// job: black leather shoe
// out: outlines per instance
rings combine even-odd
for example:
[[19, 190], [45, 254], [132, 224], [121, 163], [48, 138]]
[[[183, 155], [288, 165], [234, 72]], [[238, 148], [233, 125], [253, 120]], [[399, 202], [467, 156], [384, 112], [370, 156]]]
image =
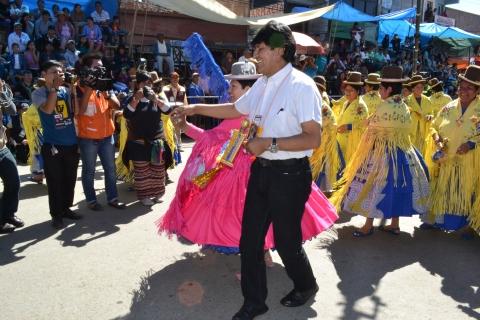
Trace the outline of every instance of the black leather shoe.
[[54, 228], [58, 230], [63, 229], [65, 226], [63, 222], [62, 218], [53, 218], [52, 223], [53, 228]]
[[297, 307], [305, 304], [308, 300], [314, 296], [319, 289], [319, 288], [317, 284], [315, 284], [315, 287], [309, 290], [305, 291], [298, 291], [294, 289], [283, 298], [280, 301], [281, 304], [287, 307]]
[[103, 209], [103, 208], [98, 202], [88, 203], [88, 208], [93, 211], [102, 211]]
[[5, 222], [14, 226], [17, 228], [23, 227], [24, 226], [24, 222], [16, 216], [13, 216], [13, 217], [6, 219], [5, 218]]
[[68, 219], [75, 220], [79, 220], [83, 218], [82, 215], [79, 214], [74, 212], [70, 209], [66, 209], [66, 211], [64, 213], [63, 217]]
[[0, 234], [4, 234], [11, 233], [15, 230], [15, 226], [9, 223], [4, 223], [0, 225]]
[[121, 202], [120, 202], [117, 200], [111, 202], [109, 202], [108, 205], [117, 209], [125, 209], [126, 205], [125, 203]]
[[268, 307], [266, 305], [260, 306], [261, 307], [248, 304], [244, 304], [238, 312], [233, 316], [232, 320], [250, 320], [255, 318], [255, 317], [265, 313], [268, 311]]

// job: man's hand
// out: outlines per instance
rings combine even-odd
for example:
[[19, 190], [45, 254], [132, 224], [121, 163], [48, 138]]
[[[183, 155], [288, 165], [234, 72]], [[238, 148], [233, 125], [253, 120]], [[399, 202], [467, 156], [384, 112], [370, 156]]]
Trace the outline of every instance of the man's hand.
[[144, 97], [143, 92], [143, 90], [138, 90], [133, 94], [132, 98], [129, 103], [129, 106], [133, 108], [133, 109], [137, 109], [136, 108], [140, 100]]
[[184, 116], [180, 116], [176, 115], [171, 117], [174, 127], [183, 131], [186, 131], [187, 127], [186, 117]]
[[173, 110], [172, 115], [174, 117], [182, 117], [191, 116], [195, 114], [195, 105], [193, 104], [194, 105], [182, 106], [178, 107]]
[[468, 143], [464, 143], [458, 148], [456, 153], [459, 155], [462, 155], [468, 153], [470, 151], [470, 147]]
[[266, 138], [256, 137], [254, 138], [249, 140], [245, 146], [247, 151], [252, 154], [256, 156], [258, 156], [265, 152], [268, 149], [272, 142], [272, 138]]

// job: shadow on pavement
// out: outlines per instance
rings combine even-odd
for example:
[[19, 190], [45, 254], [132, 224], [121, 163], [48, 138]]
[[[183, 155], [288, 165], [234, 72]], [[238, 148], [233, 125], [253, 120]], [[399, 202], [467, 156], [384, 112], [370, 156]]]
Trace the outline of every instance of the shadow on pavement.
[[52, 228], [50, 224], [50, 220], [38, 224], [25, 226], [25, 227], [16, 229], [13, 233], [9, 234], [3, 235], [0, 242], [0, 264], [1, 266], [9, 264], [25, 258], [25, 256], [21, 255], [27, 248], [40, 242], [55, 234], [57, 231]]
[[[345, 298], [343, 314], [341, 319], [379, 319], [379, 310], [388, 307], [376, 293], [379, 283], [386, 274], [417, 262], [433, 275], [442, 277], [442, 292], [459, 303], [458, 308], [462, 310], [465, 314], [474, 318], [479, 318], [480, 314], [473, 309], [480, 308], [480, 255], [474, 253], [479, 252], [480, 244], [478, 240], [466, 241], [461, 239], [455, 234], [449, 234], [439, 231], [426, 231], [415, 229], [413, 236], [408, 233], [402, 232], [398, 237], [376, 230], [372, 236], [364, 238], [356, 238], [352, 236], [354, 226], [345, 226], [337, 229], [338, 239], [330, 233], [330, 238], [323, 238], [320, 247], [328, 250], [340, 280], [337, 286]], [[369, 297], [373, 306], [370, 313], [356, 309], [355, 304], [360, 300]]]
[[[240, 265], [240, 260], [238, 256], [227, 256], [209, 252], [204, 255], [200, 253], [187, 253], [184, 260], [179, 260], [157, 272], [148, 274], [142, 279], [138, 290], [134, 290], [129, 314], [115, 319], [117, 320], [178, 319], [187, 320], [210, 319], [230, 319], [238, 310], [243, 302], [239, 281], [235, 277], [235, 272], [239, 271]], [[279, 300], [291, 290], [291, 284], [282, 266], [275, 264], [274, 268], [268, 268], [267, 272], [269, 295], [266, 302], [270, 309], [267, 314], [263, 315], [261, 319], [295, 319], [300, 320], [315, 319], [317, 315], [316, 311], [308, 305], [298, 308], [286, 308], [280, 305]]]
[[[320, 248], [328, 250], [331, 258], [340, 280], [337, 286], [345, 298], [343, 314], [340, 318], [349, 320], [364, 319], [378, 319], [380, 310], [388, 306], [376, 292], [381, 279], [388, 273], [414, 263], [418, 260], [414, 240], [410, 234], [403, 232], [397, 237], [377, 230], [371, 237], [361, 238], [353, 238], [352, 233], [356, 229], [352, 226], [345, 226], [337, 229], [338, 239], [333, 236], [321, 240]], [[355, 309], [355, 304], [360, 300], [368, 296], [373, 306], [371, 314]]]
[[437, 230], [429, 231], [424, 231], [416, 228], [413, 235], [416, 243], [422, 245], [423, 249], [419, 261], [422, 266], [433, 275], [439, 275], [442, 279], [442, 285], [441, 289], [442, 293], [450, 297], [460, 304], [457, 307], [470, 317], [480, 320], [480, 312], [474, 310], [480, 308], [480, 242], [478, 238], [469, 241], [461, 239], [457, 233], [448, 234]]
[[32, 199], [47, 196], [48, 192], [45, 182], [44, 184], [40, 184], [33, 182], [22, 182], [20, 186], [19, 196], [19, 200], [21, 201], [27, 199]]
[[[85, 199], [77, 203], [79, 208], [77, 212], [85, 216], [83, 219], [77, 221], [72, 225], [62, 230], [61, 234], [56, 238], [61, 241], [63, 246], [69, 246], [82, 247], [94, 240], [108, 236], [119, 231], [119, 225], [128, 224], [138, 217], [152, 211], [152, 207], [147, 207], [138, 202], [134, 192], [125, 193], [119, 191], [119, 199], [127, 204], [126, 209], [116, 209], [107, 205], [104, 191], [97, 192], [97, 200], [102, 204], [103, 210], [99, 211], [93, 211], [88, 208]], [[85, 236], [90, 235], [90, 237]]]

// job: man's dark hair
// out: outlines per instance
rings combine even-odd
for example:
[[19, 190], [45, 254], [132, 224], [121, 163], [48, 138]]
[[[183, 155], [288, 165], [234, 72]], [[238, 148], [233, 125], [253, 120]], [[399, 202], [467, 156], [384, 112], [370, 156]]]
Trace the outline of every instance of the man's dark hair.
[[285, 50], [283, 58], [286, 62], [294, 63], [295, 59], [296, 44], [291, 30], [287, 25], [280, 23], [274, 20], [271, 20], [263, 27], [258, 31], [251, 43], [252, 47], [263, 42], [272, 49], [277, 48], [284, 48]]
[[92, 64], [94, 60], [100, 60], [102, 59], [102, 55], [99, 53], [90, 53], [83, 56], [82, 61], [82, 65], [86, 67], [91, 67]]
[[59, 61], [53, 60], [47, 60], [41, 67], [41, 71], [46, 71], [52, 67], [58, 67], [63, 68], [63, 66]]
[[51, 25], [49, 27], [48, 25], [48, 30], [52, 30], [56, 31], [56, 30], [55, 26]]
[[244, 89], [248, 86], [248, 87], [252, 87], [253, 85], [256, 81], [257, 80], [237, 80], [240, 84], [243, 90]]
[[378, 91], [380, 86], [380, 84], [371, 84], [367, 83], [366, 85], [368, 85], [371, 89], [372, 87], [372, 90]]
[[389, 89], [387, 88], [390, 87], [392, 88], [392, 92], [391, 92], [390, 96], [396, 95], [400, 95], [402, 92], [403, 87], [401, 83], [394, 83], [386, 82], [382, 82], [381, 84], [385, 89]]
[[43, 10], [42, 13], [42, 15], [46, 15], [50, 16], [50, 12], [47, 10]]
[[95, 1], [95, 6], [98, 4], [102, 5], [101, 1]]

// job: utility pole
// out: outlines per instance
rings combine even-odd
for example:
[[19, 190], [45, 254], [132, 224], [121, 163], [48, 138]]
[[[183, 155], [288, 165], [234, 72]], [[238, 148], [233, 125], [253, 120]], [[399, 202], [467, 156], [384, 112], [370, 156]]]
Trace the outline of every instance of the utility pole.
[[417, 73], [419, 52], [420, 36], [420, 23], [422, 16], [422, 0], [417, 0], [416, 13], [415, 35], [415, 40], [413, 58], [413, 74]]

